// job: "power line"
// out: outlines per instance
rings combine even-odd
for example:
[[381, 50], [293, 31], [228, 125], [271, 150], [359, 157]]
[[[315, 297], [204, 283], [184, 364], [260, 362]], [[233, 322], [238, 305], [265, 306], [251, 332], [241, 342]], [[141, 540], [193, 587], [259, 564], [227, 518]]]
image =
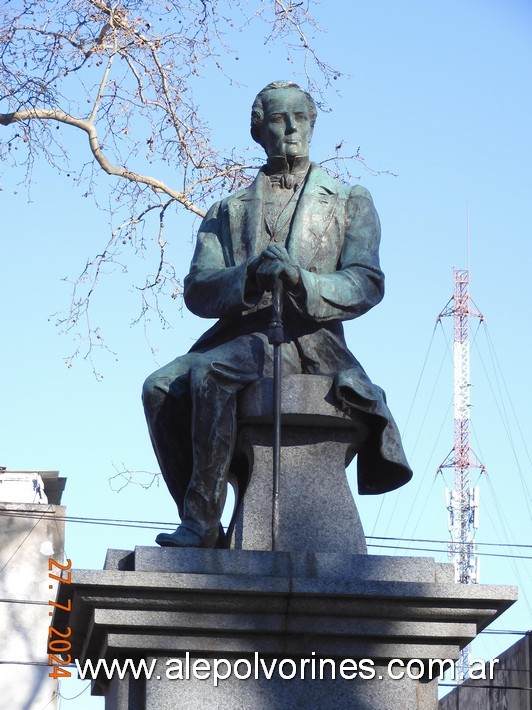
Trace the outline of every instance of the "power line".
[[[516, 631], [512, 629], [485, 629], [479, 633], [484, 634], [492, 634], [495, 636], [530, 636], [532, 633], [532, 631]], [[498, 671], [505, 670], [501, 668], [497, 668]]]
[[480, 350], [478, 351], [479, 357], [483, 367], [494, 400], [515, 461], [528, 511], [529, 517], [532, 518], [532, 513], [530, 504], [532, 501], [532, 496], [528, 487], [517, 453], [510, 423], [505, 404], [505, 399], [502, 392], [500, 378], [506, 391], [507, 399], [510, 405], [525, 451], [530, 459], [524, 436], [505, 382], [503, 373], [498, 361], [486, 326], [484, 332], [485, 332], [488, 345], [488, 352], [491, 358], [492, 365], [499, 397], [496, 394], [490, 378]]
[[532, 687], [522, 686], [505, 685], [493, 684], [483, 684], [477, 683], [473, 681], [468, 681], [470, 682], [462, 684], [444, 683], [439, 683], [439, 687], [447, 687], [459, 689], [461, 688], [474, 689], [496, 689], [507, 690], [532, 691]]
[[[161, 527], [175, 527], [175, 522], [161, 521], [145, 521], [122, 519], [103, 518], [80, 516], [61, 516], [55, 515], [55, 519], [67, 522], [98, 525], [127, 527], [143, 529], [158, 529]], [[423, 538], [413, 538], [398, 536], [381, 536], [367, 535], [366, 540], [380, 540], [394, 542], [412, 542], [447, 545], [449, 540], [443, 540]], [[43, 514], [28, 512], [6, 511], [0, 511], [0, 517], [16, 517], [42, 520], [47, 514], [52, 515], [54, 513], [47, 510]], [[532, 544], [508, 543], [480, 542], [476, 542], [476, 546], [499, 547], [503, 547], [507, 549], [519, 548], [532, 549]]]
[[[487, 635], [498, 635], [502, 636], [513, 635], [525, 637], [532, 634], [532, 630], [520, 630], [498, 629], [485, 629], [480, 631], [478, 635], [482, 634]], [[0, 598], [0, 603], [12, 603], [34, 605], [41, 605], [48, 606], [50, 602], [20, 599]], [[0, 661], [0, 663], [18, 663], [15, 661]]]
[[44, 666], [48, 667], [51, 665], [45, 661], [26, 661], [0, 660], [0, 665], [16, 665], [39, 666]]
[[[368, 547], [397, 550], [406, 550], [438, 553], [447, 552], [447, 548], [446, 550], [430, 548], [413, 547], [397, 545], [395, 546], [369, 543]], [[492, 557], [510, 559], [517, 559], [532, 560], [532, 556], [518, 555], [507, 555], [495, 553], [480, 552], [476, 555], [484, 557]]]
[[504, 378], [504, 374], [499, 362], [487, 325], [485, 325], [485, 330], [486, 338], [488, 343], [492, 361], [496, 363], [499, 372], [504, 386], [510, 407], [514, 416], [515, 423], [520, 435], [522, 444], [527, 454], [528, 460], [532, 465], [532, 458], [528, 449], [526, 441], [521, 427], [520, 422], [514, 407], [512, 399], [509, 393], [508, 387]]
[[[384, 540], [393, 541], [403, 541], [433, 544], [447, 544], [447, 540], [441, 540], [418, 538], [389, 537], [379, 536], [366, 536], [366, 539]], [[513, 547], [520, 548], [525, 548], [532, 549], [532, 544], [510, 544], [502, 543], [480, 542], [476, 542], [476, 546], [485, 546], [511, 548]]]
[[10, 517], [32, 519], [38, 518], [40, 520], [48, 513], [50, 517], [54, 517], [59, 521], [63, 521], [73, 523], [92, 524], [125, 527], [152, 529], [158, 529], [161, 527], [175, 528], [175, 522], [164, 522], [101, 518], [80, 516], [54, 515], [53, 511], [46, 511], [43, 515], [35, 512], [0, 511], [0, 517]]
[[14, 603], [21, 604], [40, 605], [49, 606], [49, 601], [33, 600], [25, 599], [7, 598], [0, 598], [0, 603]]
[[38, 524], [45, 516], [49, 509], [41, 514], [38, 518], [36, 523], [32, 527], [5, 563], [0, 569], [0, 575], [4, 571], [9, 564], [30, 536], [34, 531]]
[[79, 697], [88, 690], [91, 686], [91, 685], [88, 680], [87, 683], [88, 683], [85, 688], [76, 695], [72, 697], [67, 697], [63, 696], [59, 691], [59, 696], [61, 700], [70, 701], [76, 699]]
[[401, 433], [401, 437], [404, 438], [405, 434], [419, 389], [421, 383], [434, 338], [438, 323], [436, 322], [432, 333], [427, 351], [422, 365], [421, 370], [411, 403], [403, 429]]

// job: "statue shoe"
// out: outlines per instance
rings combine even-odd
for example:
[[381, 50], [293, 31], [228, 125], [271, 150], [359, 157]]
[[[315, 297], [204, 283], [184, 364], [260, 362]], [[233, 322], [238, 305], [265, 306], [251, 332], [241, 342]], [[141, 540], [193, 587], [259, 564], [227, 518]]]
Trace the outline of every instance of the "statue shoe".
[[194, 548], [215, 547], [217, 534], [213, 539], [208, 539], [203, 537], [198, 533], [181, 524], [174, 533], [160, 533], [156, 538], [156, 543], [164, 547], [196, 547]]

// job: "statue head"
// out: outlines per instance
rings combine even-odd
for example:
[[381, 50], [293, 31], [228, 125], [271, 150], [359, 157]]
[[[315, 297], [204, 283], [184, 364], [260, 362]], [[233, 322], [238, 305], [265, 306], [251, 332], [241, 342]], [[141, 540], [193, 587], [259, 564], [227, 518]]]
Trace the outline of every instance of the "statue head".
[[269, 84], [258, 94], [253, 103], [251, 114], [251, 134], [254, 140], [264, 148], [268, 157], [283, 156], [288, 159], [298, 156], [308, 156], [309, 145], [317, 115], [316, 105], [311, 96], [295, 83], [287, 81], [277, 81]]

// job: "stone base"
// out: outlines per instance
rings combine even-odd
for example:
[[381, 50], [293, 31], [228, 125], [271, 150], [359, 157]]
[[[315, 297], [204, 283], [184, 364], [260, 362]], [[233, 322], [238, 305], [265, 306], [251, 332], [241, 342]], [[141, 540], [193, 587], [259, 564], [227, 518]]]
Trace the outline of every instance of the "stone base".
[[[278, 534], [275, 546], [275, 551], [310, 552], [334, 552], [341, 550], [345, 553], [362, 554], [367, 552], [365, 538], [358, 512], [346, 476], [346, 466], [368, 435], [369, 429], [358, 413], [347, 414], [340, 409], [333, 392], [333, 378], [327, 376], [289, 375], [282, 380], [281, 405], [282, 422], [281, 437], [281, 466]], [[239, 434], [236, 453], [238, 459], [246, 461], [250, 479], [241, 481], [243, 491], [235, 517], [232, 548], [244, 550], [273, 550], [272, 526], [273, 472], [273, 421], [273, 381], [265, 377], [244, 389], [239, 396]]]
[[[363, 554], [367, 552], [365, 537], [357, 508], [346, 477], [346, 454], [352, 443], [352, 435], [346, 430], [326, 430], [284, 425], [283, 430], [283, 446], [281, 452], [281, 493], [279, 503], [279, 530], [275, 547], [277, 551], [303, 552], [313, 550], [317, 552], [334, 552], [340, 550], [346, 553]], [[252, 475], [236, 515], [232, 544], [234, 549], [271, 551], [274, 547], [272, 537], [273, 463], [271, 433], [266, 426], [246, 426], [241, 428], [240, 448], [247, 450], [252, 466]], [[323, 470], [327, 470], [327, 481], [323, 475]]]
[[[152, 679], [134, 679], [131, 673], [121, 681], [100, 676], [93, 686], [93, 693], [106, 695], [106, 710], [172, 710], [176, 707], [218, 710], [308, 708], [351, 710], [436, 710], [436, 681], [425, 677], [420, 680], [388, 678], [387, 664], [394, 658], [405, 664], [411, 659], [457, 659], [460, 650], [516, 599], [516, 590], [510, 587], [454, 584], [452, 566], [435, 564], [432, 559], [354, 555], [139, 547], [134, 552], [110, 551], [104, 572], [73, 571], [71, 584], [60, 585], [59, 602], [64, 605], [69, 597], [73, 600], [70, 616], [58, 609], [53, 623], [56, 628], [72, 627], [73, 657], [98, 663], [98, 659], [158, 659]], [[223, 675], [230, 662], [241, 676], [251, 671], [250, 678], [229, 677], [214, 684], [215, 663]], [[349, 679], [362, 659], [367, 659], [365, 674], [375, 671], [373, 679], [359, 676]], [[272, 679], [267, 681], [266, 672], [277, 658]], [[169, 659], [176, 678], [166, 677]], [[324, 660], [323, 680], [319, 680], [320, 659]], [[295, 669], [297, 677], [283, 679]], [[190, 678], [186, 678], [187, 658]], [[336, 679], [331, 678], [334, 664]]]
[[[223, 657], [235, 664], [240, 679], [233, 675], [225, 680], [218, 680], [216, 687], [212, 675], [208, 677], [203, 673], [203, 679], [178, 680], [167, 679], [164, 672], [168, 668], [177, 668], [180, 661], [185, 672], [187, 664], [191, 675], [195, 663], [209, 663], [214, 669], [216, 661], [208, 656], [183, 658], [158, 657], [156, 667], [160, 674], [160, 680], [146, 682], [143, 692], [144, 707], [160, 710], [173, 710], [177, 708], [191, 710], [293, 710], [297, 708], [305, 710], [436, 710], [437, 680], [421, 683], [389, 679], [386, 666], [373, 666], [376, 682], [361, 678], [341, 679], [339, 670], [340, 662], [336, 664], [336, 678], [332, 678], [331, 659], [324, 663], [323, 678], [319, 675], [320, 659], [314, 658], [315, 676], [313, 681], [310, 659], [305, 667], [306, 678], [291, 678], [291, 668], [287, 659], [283, 660], [282, 673], [285, 678], [276, 673], [269, 679], [265, 676], [259, 661], [249, 656], [227, 654]], [[115, 698], [112, 703], [106, 702], [106, 710], [131, 710], [137, 706], [131, 704], [131, 688], [126, 689], [116, 680]], [[271, 658], [261, 657], [268, 670], [272, 662]], [[220, 666], [220, 675], [225, 675], [225, 665]], [[293, 662], [299, 669], [301, 661], [297, 658]], [[125, 691], [129, 698], [125, 704]], [[353, 675], [352, 669], [346, 676]], [[245, 677], [251, 672], [251, 678]]]

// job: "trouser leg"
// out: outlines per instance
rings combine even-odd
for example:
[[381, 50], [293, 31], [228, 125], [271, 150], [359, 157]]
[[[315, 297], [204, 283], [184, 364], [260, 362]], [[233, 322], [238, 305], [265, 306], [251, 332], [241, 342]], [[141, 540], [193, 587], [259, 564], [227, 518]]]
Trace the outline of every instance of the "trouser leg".
[[[237, 437], [237, 395], [241, 389], [263, 376], [272, 376], [273, 349], [263, 334], [250, 336], [244, 336], [233, 342], [230, 352], [224, 347], [210, 351], [197, 360], [191, 369], [190, 382], [192, 405], [192, 425], [193, 469], [185, 500], [183, 524], [192, 529], [207, 540], [215, 539], [225, 501], [228, 475]], [[293, 344], [287, 343], [282, 348], [283, 371], [286, 374], [300, 371], [299, 359]]]
[[[243, 387], [263, 376], [272, 376], [272, 348], [261, 333], [241, 337], [226, 345], [215, 348], [205, 353], [191, 353], [178, 359], [154, 375], [157, 384], [150, 386], [150, 392], [165, 391], [164, 400], [177, 399], [177, 403], [159, 403], [155, 408], [157, 416], [147, 414], [155, 450], [166, 481], [178, 505], [182, 522], [180, 528], [188, 530], [200, 538], [205, 547], [215, 544], [225, 500], [228, 474], [236, 440], [237, 394]], [[293, 344], [284, 344], [283, 349], [283, 372], [300, 372], [299, 359]], [[168, 375], [173, 370], [179, 370], [177, 379], [170, 382]], [[183, 387], [188, 391], [189, 401], [183, 392]], [[183, 544], [175, 540], [170, 544]], [[189, 443], [190, 449], [185, 444], [185, 438]]]
[[192, 467], [192, 441], [191, 432], [192, 406], [190, 394], [189, 373], [192, 358], [188, 355], [184, 355], [149, 376], [144, 384], [142, 398], [150, 437], [161, 472], [169, 491], [177, 506], [180, 518], [183, 516], [185, 494], [189, 484]]
[[190, 384], [192, 403], [192, 437], [193, 467], [191, 477], [185, 497], [183, 523], [206, 540], [216, 539], [219, 523], [225, 502], [228, 475], [236, 440], [237, 395], [240, 390], [258, 378], [256, 370], [249, 366], [247, 372], [242, 362], [235, 365], [211, 360], [211, 354], [192, 368]]

